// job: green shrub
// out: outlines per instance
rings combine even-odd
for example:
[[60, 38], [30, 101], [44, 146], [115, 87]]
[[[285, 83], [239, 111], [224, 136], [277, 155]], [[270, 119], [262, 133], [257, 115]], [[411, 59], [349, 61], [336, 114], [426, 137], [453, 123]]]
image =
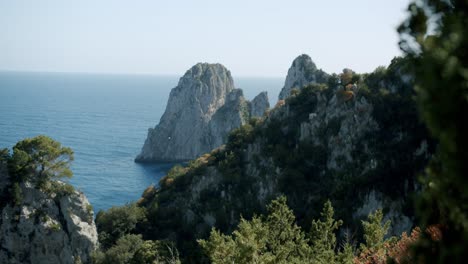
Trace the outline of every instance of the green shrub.
[[140, 248], [143, 243], [142, 237], [143, 236], [139, 235], [128, 234], [121, 237], [116, 241], [115, 245], [111, 247], [103, 254], [96, 254], [94, 261], [98, 264], [127, 264], [131, 263], [131, 261], [136, 251]]
[[96, 216], [96, 224], [99, 234], [99, 238], [101, 243], [104, 248], [108, 248], [115, 243], [118, 239], [126, 234], [130, 234], [136, 231], [137, 224], [143, 224], [146, 220], [146, 208], [139, 207], [135, 204], [130, 204], [120, 207], [113, 207], [106, 211], [99, 211]]
[[60, 231], [61, 229], [61, 225], [58, 223], [53, 223], [48, 227], [53, 231]]

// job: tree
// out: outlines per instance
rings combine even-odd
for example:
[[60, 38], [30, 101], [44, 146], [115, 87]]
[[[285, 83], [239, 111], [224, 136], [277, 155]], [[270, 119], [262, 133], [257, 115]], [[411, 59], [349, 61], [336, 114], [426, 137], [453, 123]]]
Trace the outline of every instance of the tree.
[[338, 254], [336, 258], [337, 259], [337, 263], [346, 264], [354, 264], [354, 257], [355, 259], [353, 248], [351, 244], [347, 242], [346, 242], [343, 247], [342, 251], [338, 252]]
[[64, 147], [58, 142], [44, 135], [25, 139], [17, 143], [13, 148], [13, 153], [9, 165], [10, 166], [9, 170], [15, 182], [30, 181], [36, 184], [39, 188], [44, 187], [46, 183], [53, 179], [58, 179], [64, 177], [72, 177], [72, 172], [70, 169], [71, 161], [73, 161], [73, 152], [69, 147]]
[[267, 208], [269, 213], [267, 217], [266, 222], [268, 233], [267, 239], [269, 248], [275, 256], [277, 262], [284, 263], [290, 262], [305, 261], [310, 257], [311, 251], [304, 233], [301, 229], [295, 222], [296, 220], [292, 210], [287, 205], [287, 200], [285, 196], [281, 196], [275, 200], [273, 200]]
[[417, 0], [408, 6], [409, 16], [399, 28], [401, 37], [400, 46], [410, 60], [415, 76], [417, 99], [420, 114], [434, 137], [439, 141], [437, 154], [428, 167], [422, 180], [423, 190], [418, 200], [417, 207], [417, 213], [420, 218], [423, 230], [433, 224], [442, 224], [442, 239], [433, 242], [427, 233], [423, 231], [419, 244], [417, 254], [418, 262], [431, 263], [462, 263], [468, 248], [468, 174], [468, 126], [466, 121], [468, 113], [468, 26], [468, 0]]
[[384, 242], [384, 238], [388, 231], [390, 227], [391, 221], [387, 220], [383, 225], [382, 223], [383, 217], [383, 213], [381, 209], [377, 209], [372, 215], [372, 213], [368, 215], [368, 221], [362, 221], [363, 228], [364, 234], [365, 245], [361, 244], [361, 249], [378, 249], [382, 246]]
[[343, 224], [342, 220], [334, 221], [334, 210], [330, 201], [326, 201], [324, 205], [323, 209], [321, 213], [321, 219], [312, 221], [310, 236], [312, 244], [313, 255], [316, 262], [321, 263], [335, 263], [336, 259], [335, 256], [336, 238], [335, 233], [338, 228]]
[[295, 223], [295, 218], [292, 212], [286, 204], [286, 198], [282, 196], [272, 202], [268, 207], [269, 214], [265, 217], [255, 217], [250, 221], [242, 219], [236, 230], [233, 232], [233, 236], [224, 235], [213, 229], [208, 240], [198, 240], [199, 243], [213, 263], [305, 263], [309, 262], [311, 252], [305, 235]]

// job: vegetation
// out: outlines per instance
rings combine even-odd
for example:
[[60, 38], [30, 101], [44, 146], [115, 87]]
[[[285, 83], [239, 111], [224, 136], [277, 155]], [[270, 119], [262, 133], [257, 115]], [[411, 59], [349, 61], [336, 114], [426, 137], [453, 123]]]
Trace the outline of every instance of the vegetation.
[[94, 264], [156, 264], [160, 263], [169, 264], [179, 264], [178, 252], [170, 242], [143, 240], [141, 235], [127, 234], [118, 239], [113, 245], [106, 250], [94, 252], [92, 258]]
[[[401, 46], [406, 54], [405, 58], [395, 58], [388, 67], [379, 67], [373, 73], [360, 75], [346, 68], [341, 75], [323, 75], [321, 83], [293, 90], [290, 97], [281, 102], [263, 119], [255, 119], [231, 133], [226, 145], [183, 166], [175, 166], [160, 182], [160, 188], [149, 187], [138, 203], [114, 208], [98, 214], [96, 220], [102, 249], [93, 256], [96, 263], [178, 263], [178, 247], [184, 260], [188, 262], [239, 263], [404, 263], [461, 263], [468, 244], [468, 183], [466, 177], [468, 170], [468, 128], [465, 117], [468, 112], [467, 3], [461, 0], [421, 0], [409, 5], [409, 18], [399, 28], [402, 37]], [[59, 188], [53, 179], [72, 175], [68, 165], [73, 158], [71, 150], [44, 136], [18, 142], [11, 156], [7, 150], [0, 150], [0, 162], [8, 164], [12, 182], [10, 194], [16, 204], [22, 203], [20, 182], [28, 181], [45, 190]], [[359, 109], [357, 102], [370, 101], [373, 120], [377, 123], [378, 131], [371, 131], [352, 141], [350, 156], [336, 156], [336, 166], [329, 166], [332, 146], [343, 145], [343, 116], [337, 115], [317, 124], [316, 134], [307, 138], [301, 137], [303, 124], [317, 116], [320, 104], [328, 104], [335, 99], [339, 100], [337, 106], [344, 113], [351, 112], [355, 118], [369, 109]], [[370, 214], [366, 220], [357, 219], [353, 214], [365, 195], [372, 189], [390, 198], [403, 200], [403, 212], [411, 217], [416, 206], [416, 221], [422, 226], [399, 238], [389, 237], [390, 221], [384, 221], [384, 210], [380, 209]], [[417, 190], [422, 187], [414, 207], [410, 194]], [[259, 153], [248, 157], [250, 148], [260, 149]], [[285, 194], [264, 206], [278, 194]], [[323, 204], [322, 213], [315, 210]], [[347, 235], [354, 232], [358, 238]]]
[[[404, 234], [398, 242], [395, 238], [383, 239], [389, 227], [389, 221], [382, 225], [382, 211], [378, 210], [369, 216], [369, 221], [363, 221], [365, 242], [360, 249], [355, 249], [350, 243], [346, 243], [341, 246], [337, 244], [336, 234], [343, 221], [334, 219], [334, 210], [329, 201], [325, 203], [319, 220], [313, 220], [311, 231], [307, 234], [296, 224], [294, 214], [288, 207], [286, 203], [286, 198], [282, 196], [272, 202], [268, 207], [268, 214], [260, 217], [255, 216], [250, 220], [242, 219], [234, 232], [230, 235], [224, 235], [215, 229], [211, 231], [209, 239], [197, 241], [213, 263], [325, 263], [329, 264], [338, 263], [385, 263], [386, 259], [400, 260], [407, 256], [406, 245], [411, 240]], [[395, 250], [392, 246], [397, 246]]]
[[466, 175], [468, 175], [468, 127], [465, 122], [468, 111], [468, 32], [467, 23], [468, 2], [464, 0], [424, 0], [411, 3], [408, 8], [409, 18], [398, 28], [401, 35], [401, 47], [413, 66], [413, 74], [415, 78], [417, 98], [420, 114], [432, 134], [439, 142], [437, 153], [426, 170], [422, 178], [423, 186], [423, 191], [418, 199], [417, 208], [418, 215], [424, 228], [428, 228], [433, 225], [441, 225], [442, 239], [433, 241], [427, 233], [423, 233], [419, 241], [416, 253], [417, 261], [427, 263], [462, 263], [468, 247], [468, 181]]
[[119, 239], [125, 235], [135, 233], [137, 228], [137, 224], [141, 225], [145, 222], [146, 218], [146, 209], [136, 206], [136, 204], [130, 204], [120, 207], [113, 207], [106, 211], [99, 211], [96, 216], [96, 223], [99, 233], [99, 239], [102, 247], [106, 249], [110, 247], [116, 243], [118, 239]]
[[364, 250], [368, 249], [369, 250], [380, 249], [384, 242], [384, 237], [387, 233], [390, 227], [390, 220], [388, 220], [382, 225], [383, 214], [382, 210], [378, 210], [374, 213], [369, 215], [368, 218], [369, 221], [362, 221], [364, 232], [364, 236], [365, 244], [361, 244], [361, 248]]
[[72, 177], [72, 172], [70, 169], [70, 165], [73, 160], [73, 152], [70, 148], [64, 147], [58, 142], [44, 135], [25, 139], [17, 143], [13, 148], [13, 153], [9, 165], [10, 166], [9, 171], [12, 177], [17, 181], [30, 181], [36, 184], [37, 187], [42, 188], [53, 179], [58, 179], [64, 177]]
[[72, 177], [72, 172], [70, 166], [73, 159], [73, 152], [69, 147], [64, 147], [58, 142], [44, 135], [28, 138], [18, 142], [13, 148], [12, 155], [7, 148], [0, 150], [0, 170], [7, 170], [0, 173], [8, 175], [8, 179], [9, 186], [6, 191], [0, 195], [2, 205], [11, 201], [16, 205], [22, 204], [23, 196], [21, 185], [27, 182], [32, 183], [35, 187], [40, 189], [46, 193], [53, 194], [57, 197], [70, 194], [75, 191], [72, 185], [56, 180], [66, 177]]
[[[353, 214], [371, 190], [402, 202], [404, 213], [411, 217], [413, 213], [411, 195], [416, 186], [416, 175], [422, 171], [433, 151], [434, 144], [417, 115], [416, 103], [412, 98], [411, 81], [405, 82], [401, 76], [408, 67], [407, 60], [396, 58], [389, 67], [382, 67], [370, 74], [359, 75], [349, 70], [340, 75], [330, 75], [327, 83], [310, 85], [297, 90], [262, 119], [253, 119], [247, 124], [233, 131], [229, 136], [226, 145], [183, 166], [175, 166], [160, 182], [160, 187], [149, 187], [136, 205], [146, 210], [147, 219], [137, 223], [135, 229], [128, 234], [143, 234], [145, 239], [158, 240], [170, 239], [175, 242], [183, 259], [198, 262], [206, 261], [195, 241], [207, 237], [214, 223], [220, 235], [232, 232], [237, 224], [245, 222], [240, 218], [252, 219], [254, 215], [268, 212], [265, 203], [279, 194], [286, 195], [298, 226], [308, 231], [321, 222], [313, 221], [321, 216], [316, 209], [329, 199], [338, 208], [334, 214], [347, 223], [347, 230], [358, 235], [363, 231], [359, 220]], [[333, 157], [337, 164], [334, 168], [328, 165], [333, 156], [332, 149], [339, 148], [348, 137], [342, 133], [342, 122], [349, 116], [364, 117], [367, 111], [372, 111], [372, 117], [377, 123], [378, 131], [371, 131], [351, 140], [350, 148], [351, 160], [344, 156]], [[341, 90], [354, 93], [351, 99], [336, 102], [339, 114], [329, 118], [318, 116], [317, 128], [314, 135], [302, 137], [301, 125], [320, 114], [326, 104], [330, 104]], [[349, 259], [352, 246], [342, 238], [337, 240], [343, 244], [342, 259]], [[367, 110], [358, 107], [363, 99], [372, 104]], [[419, 156], [414, 154], [422, 145], [427, 146]], [[107, 247], [112, 246], [123, 233], [111, 240]], [[337, 250], [329, 247], [329, 255]]]

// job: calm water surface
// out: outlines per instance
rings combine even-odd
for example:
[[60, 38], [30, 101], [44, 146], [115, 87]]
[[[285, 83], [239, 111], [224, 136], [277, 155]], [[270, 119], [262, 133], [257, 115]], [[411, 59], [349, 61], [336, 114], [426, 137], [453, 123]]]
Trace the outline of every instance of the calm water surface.
[[[146, 137], [147, 129], [157, 124], [165, 108], [170, 89], [177, 86], [178, 76], [73, 74], [65, 73], [32, 73], [0, 72], [0, 148], [7, 147], [11, 148], [16, 142], [24, 138], [44, 134], [51, 137], [74, 150], [75, 158], [72, 167], [74, 175], [70, 182], [87, 196], [96, 211], [127, 203], [138, 199], [145, 188], [152, 184], [156, 184], [174, 164], [137, 164], [132, 161], [140, 150]], [[238, 78], [234, 80], [237, 87], [242, 88], [246, 97], [250, 99], [261, 91], [268, 91], [271, 103], [275, 103], [284, 80], [280, 78]]]

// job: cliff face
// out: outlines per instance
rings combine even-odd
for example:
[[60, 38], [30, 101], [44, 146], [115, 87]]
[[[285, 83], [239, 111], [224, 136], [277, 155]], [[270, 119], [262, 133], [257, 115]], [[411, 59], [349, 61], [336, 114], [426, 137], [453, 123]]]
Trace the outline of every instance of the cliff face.
[[[166, 109], [158, 125], [153, 129], [149, 129], [148, 135], [141, 152], [135, 160], [141, 162], [187, 160], [192, 159], [217, 147], [226, 141], [229, 131], [244, 124], [250, 117], [249, 107], [250, 103], [246, 101], [241, 90], [235, 88], [230, 72], [220, 64], [199, 63], [186, 72], [177, 85], [171, 91]], [[269, 106], [259, 99], [254, 104], [254, 115], [262, 115]]]
[[279, 95], [279, 100], [283, 100], [286, 99], [294, 88], [299, 89], [305, 86], [310, 84], [321, 83], [326, 83], [329, 77], [326, 73], [321, 70], [317, 69], [316, 65], [308, 55], [304, 54], [297, 57], [293, 62], [291, 66], [288, 71], [284, 86], [281, 91]]
[[[0, 229], [0, 263], [55, 263], [59, 264], [66, 263], [91, 263], [90, 254], [99, 247], [97, 233], [93, 218], [93, 212], [89, 203], [85, 196], [77, 191], [67, 194], [47, 194], [31, 186], [27, 182], [19, 185], [21, 195], [21, 201], [15, 204], [12, 200], [1, 206]], [[8, 179], [8, 175], [4, 174], [0, 176], [1, 181]]]
[[262, 92], [254, 98], [250, 103], [250, 116], [253, 117], [261, 117], [264, 115], [265, 111], [269, 109], [270, 106], [269, 103], [267, 92]]
[[[288, 196], [288, 204], [294, 211], [299, 223], [307, 228], [313, 218], [318, 217], [319, 209], [327, 199], [331, 200], [336, 210], [337, 217], [343, 219], [352, 231], [357, 231], [359, 220], [377, 208], [383, 208], [387, 218], [392, 220], [392, 234], [399, 234], [412, 226], [411, 193], [417, 189], [415, 175], [424, 168], [433, 150], [426, 129], [419, 122], [415, 104], [411, 98], [411, 85], [392, 73], [401, 61], [393, 61], [387, 73], [381, 76], [372, 73], [347, 90], [335, 80], [335, 86], [312, 85], [302, 88], [298, 94], [287, 98], [284, 105], [279, 105], [261, 120], [253, 122], [234, 131], [226, 145], [193, 161], [189, 167], [171, 172], [159, 182], [162, 187], [146, 192], [139, 205], [147, 207], [156, 238], [169, 238], [186, 242], [188, 234], [194, 239], [206, 236], [213, 225], [224, 232], [229, 232], [238, 222], [241, 215], [246, 218], [264, 211], [266, 203], [282, 194]], [[397, 85], [398, 89], [383, 91], [380, 86], [370, 87], [371, 81], [378, 83], [384, 79]], [[177, 221], [166, 222], [169, 218]]]

